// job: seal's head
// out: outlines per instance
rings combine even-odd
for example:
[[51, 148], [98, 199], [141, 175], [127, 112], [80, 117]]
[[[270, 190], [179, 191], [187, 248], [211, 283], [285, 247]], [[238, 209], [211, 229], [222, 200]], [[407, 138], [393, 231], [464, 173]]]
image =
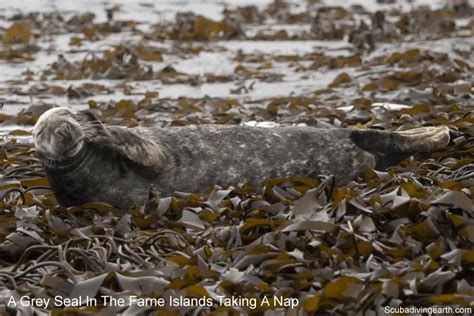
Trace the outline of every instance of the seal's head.
[[69, 109], [64, 107], [57, 107], [49, 110], [42, 114], [34, 127], [33, 132], [34, 143], [36, 148], [46, 160], [59, 161], [65, 160], [73, 157], [80, 152], [84, 144], [84, 133], [81, 126], [75, 118], [75, 113]]

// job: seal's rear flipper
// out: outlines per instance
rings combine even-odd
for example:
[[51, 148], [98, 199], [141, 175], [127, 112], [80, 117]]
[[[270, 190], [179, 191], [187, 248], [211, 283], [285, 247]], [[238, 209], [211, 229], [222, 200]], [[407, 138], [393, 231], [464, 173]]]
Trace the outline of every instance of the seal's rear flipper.
[[450, 131], [448, 127], [443, 126], [437, 127], [422, 127], [404, 131], [397, 131], [395, 132], [379, 130], [355, 130], [351, 132], [351, 138], [361, 149], [377, 154], [412, 154], [424, 152], [431, 152], [440, 149], [445, 148], [448, 144], [450, 140]]
[[414, 154], [432, 152], [446, 147], [450, 140], [450, 131], [448, 127], [443, 126], [437, 127], [422, 127], [404, 131], [398, 131], [394, 132], [379, 130], [355, 130], [351, 132], [351, 139], [362, 149], [377, 155], [377, 162], [376, 169], [382, 170], [403, 160]]

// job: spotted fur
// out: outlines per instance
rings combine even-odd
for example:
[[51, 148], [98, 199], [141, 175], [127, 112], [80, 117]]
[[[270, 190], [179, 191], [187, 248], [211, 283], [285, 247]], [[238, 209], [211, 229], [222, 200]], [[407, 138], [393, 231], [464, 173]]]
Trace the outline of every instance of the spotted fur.
[[[445, 146], [449, 140], [449, 130], [445, 128], [424, 128], [403, 132], [339, 129], [320, 129], [308, 127], [282, 127], [268, 128], [222, 125], [196, 125], [166, 128], [126, 128], [104, 125], [89, 111], [75, 113], [63, 108], [47, 111], [40, 119], [35, 127], [35, 145], [45, 158], [45, 170], [56, 197], [60, 204], [67, 206], [96, 201], [101, 201], [126, 209], [144, 202], [152, 185], [164, 195], [169, 195], [176, 191], [195, 192], [216, 184], [223, 186], [234, 185], [243, 182], [259, 183], [268, 178], [295, 176], [306, 176], [315, 178], [319, 175], [335, 175], [336, 185], [342, 185], [363, 174], [370, 168], [397, 162], [407, 156], [420, 151], [431, 151]], [[63, 129], [61, 138], [56, 135], [57, 128]], [[72, 144], [76, 146], [73, 151], [64, 150]]]

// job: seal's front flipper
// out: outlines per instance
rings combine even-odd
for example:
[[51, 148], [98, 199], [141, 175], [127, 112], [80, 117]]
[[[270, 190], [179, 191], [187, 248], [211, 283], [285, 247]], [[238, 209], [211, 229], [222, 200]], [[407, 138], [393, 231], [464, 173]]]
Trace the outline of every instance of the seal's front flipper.
[[75, 118], [80, 124], [84, 132], [86, 142], [102, 147], [111, 149], [130, 160], [138, 164], [146, 167], [150, 167], [156, 171], [160, 170], [165, 159], [161, 146], [153, 141], [146, 139], [127, 128], [115, 126], [105, 126], [91, 111], [83, 111], [76, 114]]
[[355, 130], [351, 132], [351, 139], [361, 148], [372, 153], [381, 154], [411, 154], [425, 152], [431, 152], [440, 149], [445, 148], [448, 144], [450, 140], [450, 131], [448, 127], [443, 126], [437, 127], [422, 127], [404, 131], [396, 131], [396, 132], [377, 130]]

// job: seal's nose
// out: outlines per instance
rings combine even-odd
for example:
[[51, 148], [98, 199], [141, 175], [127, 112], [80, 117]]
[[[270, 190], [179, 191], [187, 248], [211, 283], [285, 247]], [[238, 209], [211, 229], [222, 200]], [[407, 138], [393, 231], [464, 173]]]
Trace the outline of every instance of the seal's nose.
[[67, 124], [64, 123], [55, 129], [54, 135], [57, 137], [66, 138], [68, 137], [68, 128]]

